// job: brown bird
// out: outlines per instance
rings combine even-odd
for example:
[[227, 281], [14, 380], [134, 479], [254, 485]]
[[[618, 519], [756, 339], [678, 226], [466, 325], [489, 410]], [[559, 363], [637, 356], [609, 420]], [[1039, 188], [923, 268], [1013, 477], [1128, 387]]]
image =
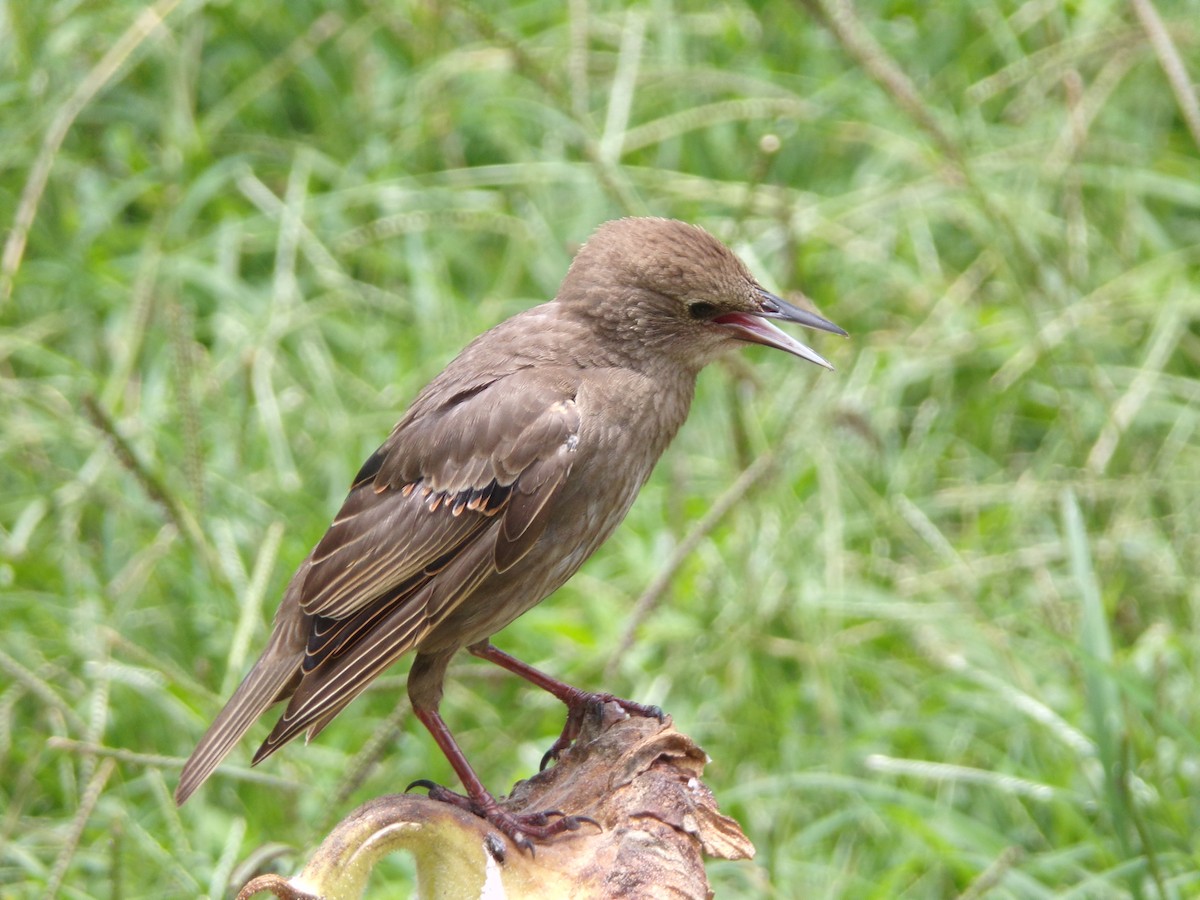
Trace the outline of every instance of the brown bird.
[[362, 466], [336, 519], [286, 587], [266, 649], [205, 734], [183, 769], [175, 800], [184, 803], [270, 705], [287, 700], [286, 709], [252, 760], [257, 764], [303, 731], [310, 740], [401, 655], [416, 651], [406, 685], [414, 712], [434, 738], [466, 788], [466, 798], [425, 781], [431, 796], [471, 809], [522, 846], [578, 826], [581, 819], [549, 813], [516, 816], [502, 810], [469, 765], [438, 711], [447, 664], [462, 647], [548, 690], [568, 706], [567, 725], [546, 757], [554, 757], [574, 739], [585, 711], [598, 701], [616, 701], [631, 715], [662, 715], [653, 707], [573, 688], [496, 649], [488, 639], [563, 584], [616, 528], [689, 411], [699, 370], [725, 352], [748, 342], [775, 347], [830, 369], [829, 362], [767, 321], [775, 318], [845, 336], [843, 329], [766, 291], [728, 248], [702, 229], [675, 220], [627, 218], [604, 224], [578, 252], [555, 299], [505, 320], [472, 342], [420, 394], [380, 448]]

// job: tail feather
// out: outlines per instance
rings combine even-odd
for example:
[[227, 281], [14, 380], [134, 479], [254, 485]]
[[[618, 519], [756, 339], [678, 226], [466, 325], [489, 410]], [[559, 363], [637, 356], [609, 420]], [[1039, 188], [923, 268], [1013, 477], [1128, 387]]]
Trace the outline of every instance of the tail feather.
[[296, 640], [298, 630], [292, 622], [277, 620], [275, 629], [264, 652], [205, 733], [184, 765], [175, 794], [176, 805], [182, 805], [211, 774], [246, 732], [269, 706], [291, 694], [303, 657], [303, 639]]

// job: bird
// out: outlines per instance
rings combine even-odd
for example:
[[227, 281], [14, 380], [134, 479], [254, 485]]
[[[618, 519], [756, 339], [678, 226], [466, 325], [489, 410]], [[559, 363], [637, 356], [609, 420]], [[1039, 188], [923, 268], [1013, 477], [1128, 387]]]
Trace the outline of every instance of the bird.
[[463, 648], [549, 691], [567, 706], [567, 721], [542, 765], [572, 744], [587, 710], [599, 702], [617, 702], [629, 715], [663, 716], [656, 707], [570, 686], [498, 649], [490, 638], [565, 583], [617, 527], [688, 414], [700, 370], [727, 352], [747, 344], [766, 345], [832, 370], [825, 358], [771, 323], [774, 319], [846, 337], [842, 328], [767, 291], [727, 246], [701, 227], [670, 219], [630, 216], [605, 223], [579, 248], [554, 299], [515, 314], [472, 341], [418, 395], [382, 445], [361, 466], [337, 515], [285, 588], [266, 647], [183, 766], [174, 799], [182, 806], [270, 706], [287, 705], [252, 759], [256, 765], [303, 732], [310, 741], [378, 676], [407, 654], [414, 654], [406, 684], [412, 710], [442, 750], [466, 791], [465, 796], [428, 781], [415, 782], [435, 798], [472, 811], [525, 849], [588, 821], [554, 811], [519, 814], [504, 811], [471, 767], [439, 712], [448, 663]]

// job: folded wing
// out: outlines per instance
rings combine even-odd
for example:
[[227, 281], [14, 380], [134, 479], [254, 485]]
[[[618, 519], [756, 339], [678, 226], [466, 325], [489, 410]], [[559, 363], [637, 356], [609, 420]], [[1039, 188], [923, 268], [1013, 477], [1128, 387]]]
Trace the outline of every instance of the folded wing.
[[184, 769], [176, 799], [181, 803], [202, 782], [265, 709], [276, 701], [290, 698], [287, 709], [253, 759], [258, 762], [303, 731], [313, 737], [379, 674], [420, 641], [493, 573], [506, 570], [523, 558], [544, 530], [554, 496], [570, 472], [579, 435], [580, 416], [572, 390], [560, 373], [543, 368], [523, 370], [453, 393], [436, 405], [417, 403], [358, 474], [333, 524], [294, 577], [278, 614], [269, 647], [201, 741]]

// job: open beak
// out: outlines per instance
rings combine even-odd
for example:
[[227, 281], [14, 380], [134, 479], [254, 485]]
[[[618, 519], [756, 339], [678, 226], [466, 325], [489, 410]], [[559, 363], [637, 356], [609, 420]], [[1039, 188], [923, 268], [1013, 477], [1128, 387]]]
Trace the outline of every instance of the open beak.
[[816, 314], [799, 308], [764, 290], [760, 290], [760, 310], [753, 312], [738, 312], [721, 315], [714, 319], [715, 323], [731, 330], [738, 339], [771, 347], [790, 353], [831, 370], [833, 366], [816, 352], [777, 327], [768, 320], [775, 319], [792, 322], [811, 328], [844, 336], [849, 336], [845, 330]]

